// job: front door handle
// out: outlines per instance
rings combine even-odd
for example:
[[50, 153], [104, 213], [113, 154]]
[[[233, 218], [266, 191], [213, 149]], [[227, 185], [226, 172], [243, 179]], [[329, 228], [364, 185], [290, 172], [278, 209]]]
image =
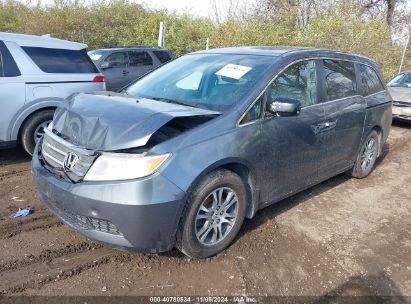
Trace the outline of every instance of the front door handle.
[[337, 125], [338, 120], [336, 119], [330, 119], [328, 120], [324, 123], [323, 130], [326, 131], [334, 129]]
[[338, 120], [336, 119], [328, 119], [328, 120], [321, 122], [316, 123], [310, 126], [315, 134], [317, 134], [323, 132], [329, 131], [335, 128], [337, 125]]
[[122, 74], [125, 75], [129, 74], [129, 71], [125, 70], [124, 71], [123, 69]]

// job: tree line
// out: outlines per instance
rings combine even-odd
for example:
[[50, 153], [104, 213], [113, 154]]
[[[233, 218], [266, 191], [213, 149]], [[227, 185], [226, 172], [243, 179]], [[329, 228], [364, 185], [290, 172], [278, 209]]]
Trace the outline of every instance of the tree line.
[[[405, 33], [408, 17], [406, 11], [395, 11], [395, 0], [324, 0], [257, 0], [252, 7], [242, 8], [238, 6], [230, 7], [224, 18], [205, 18], [184, 14], [171, 13], [164, 10], [153, 10], [127, 0], [95, 0], [86, 4], [78, 0], [55, 0], [54, 4], [46, 6], [38, 2], [24, 3], [12, 0], [0, 0], [0, 31], [34, 34], [51, 34], [53, 37], [87, 43], [90, 49], [138, 44], [152, 46], [156, 46], [160, 21], [165, 21], [166, 25], [165, 47], [177, 56], [193, 51], [204, 49], [208, 37], [210, 48], [247, 45], [300, 46], [335, 49], [357, 53], [373, 58], [381, 65], [386, 81], [398, 72], [402, 49], [401, 45], [396, 42], [396, 38]], [[411, 69], [411, 56], [407, 55], [404, 69]], [[216, 2], [214, 2], [214, 16], [220, 16]]]

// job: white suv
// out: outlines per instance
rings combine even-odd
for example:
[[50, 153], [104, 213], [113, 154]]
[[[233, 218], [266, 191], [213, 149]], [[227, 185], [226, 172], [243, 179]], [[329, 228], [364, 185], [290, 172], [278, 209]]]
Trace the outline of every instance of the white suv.
[[41, 138], [45, 127], [52, 119], [54, 111], [60, 102], [75, 92], [88, 92], [105, 90], [105, 79], [88, 56], [86, 50], [87, 45], [48, 37], [6, 33], [0, 32], [0, 148], [13, 147], [19, 142], [27, 152], [31, 154], [37, 141]]

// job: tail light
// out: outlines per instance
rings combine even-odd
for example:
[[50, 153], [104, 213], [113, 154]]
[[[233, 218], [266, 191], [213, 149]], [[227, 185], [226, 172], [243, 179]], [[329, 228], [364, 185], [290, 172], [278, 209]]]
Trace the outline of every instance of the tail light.
[[100, 75], [99, 76], [95, 76], [92, 82], [98, 83], [105, 82], [105, 77]]

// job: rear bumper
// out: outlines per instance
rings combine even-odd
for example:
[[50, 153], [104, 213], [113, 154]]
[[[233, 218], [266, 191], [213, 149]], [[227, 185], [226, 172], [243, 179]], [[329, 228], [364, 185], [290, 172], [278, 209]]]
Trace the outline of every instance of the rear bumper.
[[78, 232], [91, 239], [117, 247], [134, 249], [147, 252], [160, 252], [170, 250], [175, 245], [175, 235], [182, 209], [182, 203], [185, 193], [180, 189], [158, 173], [145, 179], [117, 182], [83, 182], [75, 184], [66, 181], [55, 176], [42, 166], [36, 148], [32, 163], [33, 178], [37, 187], [39, 197], [44, 204], [53, 213], [66, 224]]

